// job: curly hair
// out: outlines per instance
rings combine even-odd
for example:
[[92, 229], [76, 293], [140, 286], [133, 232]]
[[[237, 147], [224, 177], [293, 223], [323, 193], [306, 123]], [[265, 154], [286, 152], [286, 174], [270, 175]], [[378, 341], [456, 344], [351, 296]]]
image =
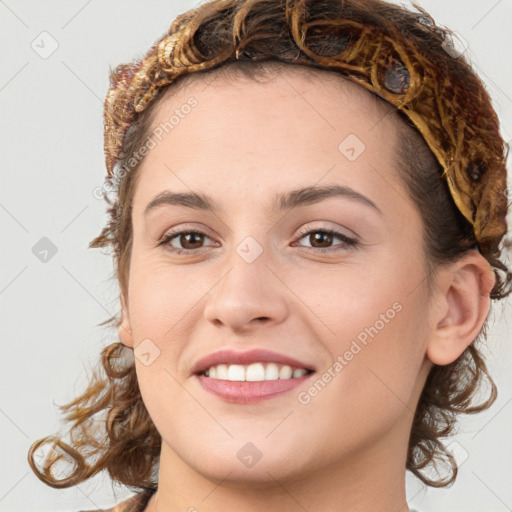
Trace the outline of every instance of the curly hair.
[[[238, 71], [254, 79], [276, 66], [297, 65], [297, 57], [308, 44], [325, 59], [332, 59], [351, 42], [351, 32], [337, 30], [336, 19], [352, 20], [366, 27], [392, 29], [414, 43], [420, 52], [441, 65], [450, 66], [458, 80], [453, 86], [482, 94], [483, 85], [462, 56], [454, 59], [443, 46], [450, 31], [437, 25], [422, 8], [414, 4], [415, 11], [378, 0], [215, 0], [178, 16], [169, 29], [149, 50], [145, 59], [118, 66], [110, 75], [112, 88], [130, 84], [149, 57], [154, 57], [166, 38], [180, 31], [182, 37], [173, 57], [180, 73], [170, 88], [175, 90], [187, 83], [187, 78], [216, 70], [229, 76]], [[133, 361], [133, 350], [117, 341], [103, 349], [100, 365], [95, 368], [85, 392], [69, 403], [60, 406], [70, 427], [70, 439], [67, 443], [62, 436], [49, 436], [32, 443], [28, 456], [31, 468], [42, 481], [55, 488], [71, 487], [106, 469], [112, 479], [135, 490], [154, 489], [162, 439], [143, 404]], [[505, 299], [511, 292], [512, 272], [499, 258], [506, 247], [503, 230], [496, 232], [482, 244], [475, 235], [475, 227], [461, 212], [450, 191], [439, 160], [418, 130], [398, 108], [392, 112], [398, 132], [396, 151], [399, 175], [422, 217], [424, 251], [429, 270], [425, 280], [430, 286], [436, 266], [455, 261], [470, 250], [478, 249], [493, 268], [497, 280], [489, 296], [494, 300]], [[432, 365], [416, 409], [409, 441], [406, 468], [428, 486], [443, 487], [455, 482], [458, 464], [441, 439], [453, 435], [458, 413], [473, 414], [489, 408], [497, 397], [497, 388], [488, 371], [479, 345], [486, 340], [487, 318], [478, 336], [457, 360], [447, 365]], [[110, 247], [115, 261], [115, 278], [120, 286], [122, 297], [126, 297], [133, 236], [131, 220], [132, 204], [141, 158], [136, 158], [151, 133], [152, 119], [167, 87], [153, 88], [150, 102], [140, 89], [136, 92], [141, 110], [133, 108], [133, 98], [125, 94], [124, 103], [119, 100], [117, 121], [123, 128], [123, 138], [115, 140], [118, 160], [107, 154], [107, 167], [116, 166], [118, 175], [109, 174], [106, 181], [109, 191], [115, 190], [115, 201], [105, 194], [109, 219], [100, 234], [91, 241], [90, 248]], [[290, 24], [290, 11], [302, 8], [300, 19], [313, 38], [298, 40]], [[57, 478], [52, 470], [59, 461], [67, 461], [72, 465], [66, 478]], [[304, 57], [298, 64], [334, 73], [333, 67]], [[52, 448], [40, 468], [34, 462], [35, 452], [44, 445]], [[501, 162], [505, 143], [496, 134], [495, 143], [489, 150]], [[472, 403], [485, 381], [490, 385], [489, 398], [478, 404]], [[504, 212], [486, 203], [485, 219], [496, 221]], [[465, 170], [477, 184], [483, 169], [473, 166]], [[112, 144], [113, 126], [105, 122], [105, 140]], [[101, 324], [121, 325], [121, 317], [114, 316]], [[439, 479], [430, 478], [426, 473], [432, 466], [439, 472]], [[443, 479], [438, 466], [444, 466], [448, 474]], [[374, 94], [375, 102], [390, 105]], [[490, 106], [489, 117], [494, 119], [494, 112]], [[106, 108], [112, 108], [107, 97]]]

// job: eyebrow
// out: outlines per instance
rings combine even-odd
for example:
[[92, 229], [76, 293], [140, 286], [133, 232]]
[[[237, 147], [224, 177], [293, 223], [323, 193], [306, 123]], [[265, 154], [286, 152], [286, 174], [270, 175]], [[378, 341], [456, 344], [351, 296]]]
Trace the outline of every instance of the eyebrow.
[[[342, 197], [358, 201], [363, 204], [372, 208], [382, 215], [382, 211], [377, 206], [374, 202], [362, 194], [349, 187], [340, 185], [329, 185], [325, 186], [311, 186], [305, 187], [291, 191], [283, 195], [275, 197], [272, 207], [273, 210], [282, 211], [313, 204], [320, 202], [325, 199], [332, 197]], [[207, 196], [193, 192], [187, 193], [177, 193], [167, 190], [156, 196], [145, 208], [144, 215], [145, 215], [163, 205], [177, 205], [205, 211], [216, 212], [219, 210], [212, 199]]]

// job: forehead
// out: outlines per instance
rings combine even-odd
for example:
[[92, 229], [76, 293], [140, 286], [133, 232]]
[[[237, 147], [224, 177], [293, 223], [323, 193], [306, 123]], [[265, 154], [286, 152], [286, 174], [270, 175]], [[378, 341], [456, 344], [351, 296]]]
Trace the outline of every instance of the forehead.
[[[203, 189], [224, 187], [225, 191], [243, 188], [254, 194], [258, 190], [274, 191], [275, 187], [289, 188], [298, 183], [305, 185], [320, 181], [329, 172], [328, 180], [364, 182], [371, 174], [379, 171], [389, 174], [395, 166], [396, 121], [388, 115], [395, 109], [362, 87], [332, 72], [285, 64], [276, 66], [256, 81], [235, 69], [232, 73], [221, 68], [208, 73], [194, 73], [182, 80], [175, 89], [168, 88], [152, 113], [150, 131], [156, 143], [141, 163], [134, 207], [140, 210], [143, 206], [137, 198], [142, 197], [146, 203], [150, 194], [161, 192], [165, 185], [183, 191], [190, 187]], [[383, 185], [373, 176], [374, 188]]]
[[[314, 91], [317, 97], [323, 95], [328, 95], [333, 104], [343, 100], [357, 104], [358, 109], [370, 110], [372, 115], [376, 115], [380, 118], [397, 110], [394, 106], [378, 97], [367, 89], [337, 72], [299, 64], [290, 64], [272, 60], [268, 61], [240, 62], [229, 63], [212, 70], [187, 74], [179, 77], [172, 85], [167, 87], [157, 107], [151, 114], [152, 125], [156, 122], [167, 106], [179, 103], [193, 93], [204, 92], [211, 87], [215, 90], [215, 95], [221, 96], [223, 90], [232, 89], [243, 90], [244, 94], [257, 93], [257, 84], [280, 93], [282, 97], [293, 95], [303, 96]], [[273, 102], [277, 98], [269, 97], [269, 102]], [[315, 108], [313, 104], [309, 104], [311, 108]]]

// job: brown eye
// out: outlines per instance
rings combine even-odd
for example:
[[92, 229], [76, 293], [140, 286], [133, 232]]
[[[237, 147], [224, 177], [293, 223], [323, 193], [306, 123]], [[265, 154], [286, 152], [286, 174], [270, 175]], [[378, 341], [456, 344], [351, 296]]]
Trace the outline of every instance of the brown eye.
[[[311, 246], [302, 246], [308, 249], [317, 249], [320, 251], [328, 251], [345, 250], [351, 247], [356, 247], [358, 244], [357, 240], [350, 238], [343, 234], [332, 229], [324, 228], [326, 229], [312, 229], [302, 232], [299, 239], [307, 239]], [[341, 244], [332, 245], [335, 239], [341, 240]]]
[[178, 254], [189, 252], [193, 252], [196, 250], [202, 249], [205, 238], [209, 238], [206, 234], [200, 231], [185, 230], [171, 233], [164, 236], [159, 245], [163, 245], [167, 249]]
[[203, 234], [195, 232], [190, 232], [192, 233], [180, 234], [178, 239], [183, 248], [188, 249], [194, 249], [199, 248], [204, 238]]
[[331, 234], [323, 232], [315, 232], [309, 235], [309, 241], [313, 247], [321, 247], [323, 248], [328, 247], [332, 244], [333, 238]]

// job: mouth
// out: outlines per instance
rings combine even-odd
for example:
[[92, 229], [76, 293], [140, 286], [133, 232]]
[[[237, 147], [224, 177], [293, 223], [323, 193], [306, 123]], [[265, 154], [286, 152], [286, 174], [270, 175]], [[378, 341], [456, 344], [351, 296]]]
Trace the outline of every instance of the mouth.
[[192, 370], [192, 375], [199, 383], [203, 389], [226, 402], [242, 404], [246, 404], [276, 397], [290, 391], [304, 383], [316, 373], [316, 369], [304, 363], [285, 354], [280, 354], [269, 350], [256, 348], [246, 351], [232, 350], [227, 348], [211, 354], [197, 361]]
[[296, 379], [315, 372], [311, 369], [300, 367], [295, 367], [285, 364], [257, 362], [248, 365], [234, 364], [220, 364], [212, 366], [201, 372], [196, 373], [196, 375], [219, 380], [224, 380], [234, 382], [257, 382]]

